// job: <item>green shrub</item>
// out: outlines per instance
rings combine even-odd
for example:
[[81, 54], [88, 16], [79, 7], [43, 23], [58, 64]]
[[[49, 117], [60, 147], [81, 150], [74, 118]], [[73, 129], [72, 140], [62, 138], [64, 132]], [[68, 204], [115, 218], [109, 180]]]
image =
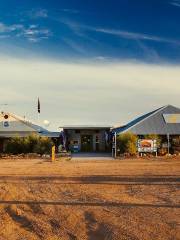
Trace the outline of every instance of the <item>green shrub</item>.
[[47, 154], [51, 152], [51, 149], [53, 145], [53, 143], [49, 138], [45, 137], [41, 137], [37, 144], [36, 145], [34, 150], [37, 154], [38, 153], [42, 155], [43, 154]]
[[10, 139], [6, 142], [5, 148], [5, 152], [15, 154], [19, 154], [17, 153], [22, 152], [24, 151], [23, 140], [23, 139], [17, 136], [18, 137], [14, 137]]
[[8, 153], [14, 154], [29, 153], [47, 154], [51, 152], [51, 148], [53, 144], [52, 140], [46, 137], [41, 137], [35, 134], [33, 134], [23, 138], [21, 137], [14, 137], [10, 139], [6, 142], [5, 148], [5, 152]]
[[129, 153], [131, 155], [135, 155], [137, 151], [137, 136], [129, 132], [126, 132], [128, 133], [121, 134], [117, 136], [117, 149], [119, 149], [119, 152], [122, 153]]
[[136, 142], [131, 142], [130, 140], [127, 144], [127, 152], [131, 154], [131, 155], [135, 155], [137, 153], [137, 149]]

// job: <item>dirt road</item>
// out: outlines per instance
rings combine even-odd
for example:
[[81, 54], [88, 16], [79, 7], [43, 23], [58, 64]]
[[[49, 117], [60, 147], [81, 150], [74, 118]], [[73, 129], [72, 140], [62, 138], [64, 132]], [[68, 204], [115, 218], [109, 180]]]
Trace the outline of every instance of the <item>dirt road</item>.
[[180, 239], [180, 158], [171, 158], [169, 159], [136, 159], [96, 161], [85, 160], [75, 161], [61, 161], [54, 163], [49, 162], [45, 160], [0, 160], [0, 240], [36, 240], [40, 239], [47, 240], [63, 240], [68, 239], [73, 240], [77, 239], [82, 240], [112, 240], [176, 240]]

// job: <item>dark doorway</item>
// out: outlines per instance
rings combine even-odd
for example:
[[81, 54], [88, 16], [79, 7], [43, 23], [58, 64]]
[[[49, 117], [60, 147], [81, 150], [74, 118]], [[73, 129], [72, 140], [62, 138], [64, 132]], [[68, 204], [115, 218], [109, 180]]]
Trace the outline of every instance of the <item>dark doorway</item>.
[[3, 151], [4, 141], [4, 139], [0, 139], [0, 153], [4, 152]]
[[89, 152], [93, 151], [93, 136], [91, 135], [82, 135], [81, 138], [81, 151], [84, 152]]
[[96, 152], [99, 152], [99, 136], [96, 136]]

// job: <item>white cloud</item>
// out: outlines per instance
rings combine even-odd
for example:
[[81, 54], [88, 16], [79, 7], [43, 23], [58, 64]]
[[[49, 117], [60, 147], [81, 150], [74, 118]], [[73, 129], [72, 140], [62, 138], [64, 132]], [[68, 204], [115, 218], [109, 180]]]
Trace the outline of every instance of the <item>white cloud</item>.
[[[40, 27], [37, 25], [31, 25], [27, 27], [21, 24], [16, 24], [8, 25], [1, 22], [0, 23], [0, 36], [1, 40], [3, 38], [18, 37], [23, 37], [29, 41], [32, 42], [37, 42], [43, 40], [41, 39], [46, 39], [50, 37], [52, 34], [49, 29]], [[7, 33], [9, 34], [6, 34]]]
[[49, 38], [52, 34], [49, 29], [44, 29], [34, 26], [32, 29], [32, 26], [26, 29], [24, 29], [24, 30], [21, 34], [27, 39], [32, 42], [37, 42], [43, 39], [45, 39]]
[[19, 24], [17, 24], [7, 25], [1, 22], [0, 23], [0, 33], [12, 32], [21, 30], [25, 27], [23, 25]]
[[14, 103], [14, 106], [10, 110], [23, 116], [26, 115], [30, 118], [36, 119], [36, 105], [37, 97], [40, 96], [42, 111], [41, 120], [48, 119], [53, 123], [52, 126], [57, 127], [64, 124], [94, 124], [96, 123], [113, 124], [117, 122], [124, 123], [139, 114], [144, 113], [169, 103], [179, 106], [179, 95], [180, 83], [179, 79], [180, 73], [180, 66], [147, 64], [126, 62], [107, 63], [101, 62], [72, 64], [74, 63], [66, 63], [33, 59], [32, 60], [5, 58], [0, 58], [0, 66], [1, 74], [0, 79], [2, 96], [0, 93], [0, 102]]
[[37, 28], [38, 26], [39, 25], [32, 24], [28, 27], [31, 29]]
[[39, 38], [29, 37], [28, 36], [28, 41], [34, 43], [36, 43], [40, 41], [40, 39]]

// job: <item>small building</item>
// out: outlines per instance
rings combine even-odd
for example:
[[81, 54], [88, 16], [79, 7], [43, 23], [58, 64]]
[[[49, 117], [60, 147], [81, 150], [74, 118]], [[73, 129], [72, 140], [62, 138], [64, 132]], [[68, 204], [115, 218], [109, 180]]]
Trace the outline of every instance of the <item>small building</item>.
[[111, 126], [86, 126], [80, 125], [82, 126], [63, 126], [63, 136], [65, 148], [73, 152], [106, 152], [111, 150], [110, 148], [109, 135]]
[[145, 114], [139, 117], [134, 120], [123, 126], [114, 128], [112, 132], [116, 132], [117, 135], [128, 132], [132, 132], [133, 133], [141, 138], [142, 138], [147, 135], [157, 135], [161, 137], [162, 142], [161, 147], [163, 148], [167, 148], [168, 141], [169, 142], [172, 153], [177, 152], [175, 151], [180, 152], [180, 108], [175, 107], [171, 105], [166, 105], [168, 106], [165, 106]]
[[4, 147], [4, 142], [8, 139], [14, 137], [24, 137], [28, 136], [32, 134], [37, 134], [41, 136], [49, 137], [50, 138], [56, 143], [57, 143], [60, 136], [60, 132], [53, 132], [49, 131], [46, 129], [27, 120], [26, 119], [13, 114], [8, 112], [1, 112], [0, 115], [0, 152], [3, 152]]

